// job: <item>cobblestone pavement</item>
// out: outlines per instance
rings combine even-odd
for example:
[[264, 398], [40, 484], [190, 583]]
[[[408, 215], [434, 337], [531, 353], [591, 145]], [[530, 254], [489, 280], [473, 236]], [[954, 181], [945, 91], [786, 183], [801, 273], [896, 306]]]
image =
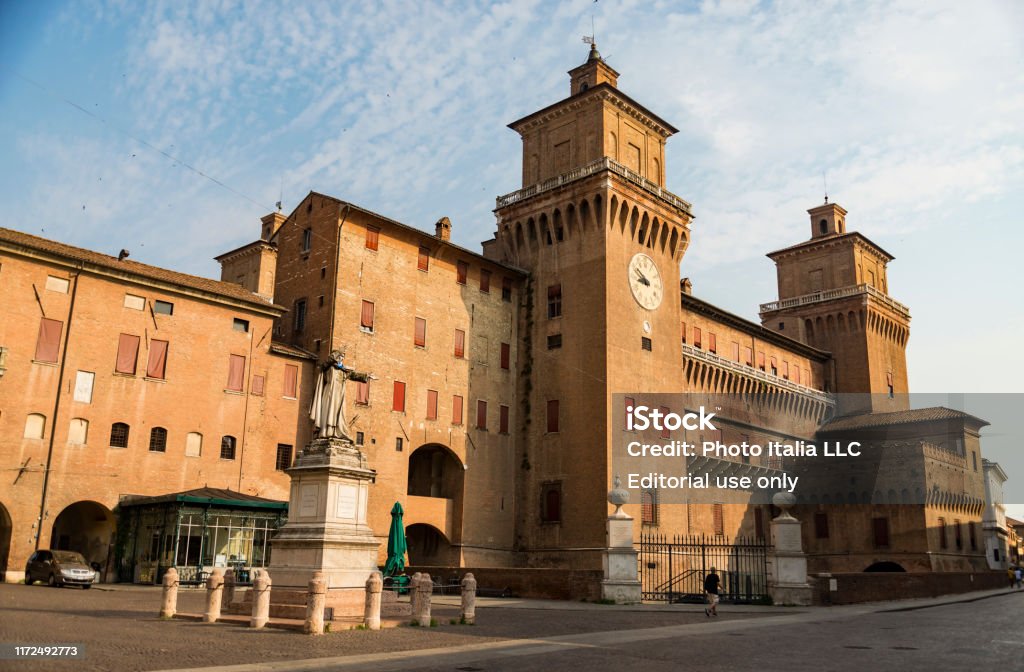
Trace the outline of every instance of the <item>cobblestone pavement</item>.
[[[432, 612], [439, 622], [438, 628], [401, 627], [378, 632], [358, 631], [335, 632], [313, 638], [295, 632], [267, 629], [258, 631], [230, 625], [212, 625], [181, 620], [161, 621], [156, 617], [160, 601], [160, 588], [119, 587], [113, 590], [65, 588], [0, 584], [0, 642], [15, 644], [84, 644], [86, 655], [82, 660], [0, 661], [0, 669], [21, 672], [37, 670], [148, 670], [280, 661], [462, 646], [492, 642], [690, 624], [709, 624], [700, 609], [622, 611], [616, 607], [594, 607], [570, 610], [521, 608], [478, 607], [478, 626], [461, 626], [448, 624], [459, 613], [453, 605], [438, 604]], [[201, 590], [181, 590], [178, 611], [203, 613], [205, 596]], [[743, 613], [725, 610], [718, 620], [718, 624], [781, 613], [777, 610]]]

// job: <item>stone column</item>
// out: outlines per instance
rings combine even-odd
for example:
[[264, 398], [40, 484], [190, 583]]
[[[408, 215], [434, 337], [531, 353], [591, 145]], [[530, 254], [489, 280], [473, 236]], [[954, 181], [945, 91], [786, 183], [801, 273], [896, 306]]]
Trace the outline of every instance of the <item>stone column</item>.
[[317, 571], [309, 582], [308, 588], [306, 616], [303, 630], [306, 634], [321, 635], [324, 631], [324, 613], [327, 585], [323, 572]]
[[416, 572], [412, 576], [408, 585], [410, 598], [411, 613], [415, 615], [417, 613], [416, 609], [419, 580], [422, 575], [420, 572]]
[[431, 619], [431, 598], [433, 587], [433, 583], [429, 574], [423, 573], [416, 584], [416, 600], [413, 615], [413, 619], [418, 625], [429, 627]]
[[781, 510], [780, 514], [771, 521], [772, 538], [774, 543], [773, 556], [773, 575], [769, 588], [774, 605], [810, 605], [813, 601], [813, 591], [807, 580], [807, 560], [802, 548], [801, 523], [789, 513], [789, 509], [796, 503], [796, 497], [791, 493], [783, 491], [775, 494], [772, 500], [773, 504]]
[[638, 572], [638, 553], [633, 546], [633, 519], [621, 510], [621, 506], [629, 501], [629, 492], [620, 488], [620, 477], [614, 476], [614, 487], [608, 494], [608, 501], [617, 508], [607, 521], [607, 549], [603, 555], [604, 577], [601, 584], [601, 598], [620, 604], [636, 604], [641, 602], [642, 592]]
[[250, 627], [258, 629], [264, 627], [269, 619], [271, 586], [272, 582], [269, 573], [263, 569], [258, 570], [253, 570], [256, 574], [253, 584], [253, 606]]
[[461, 618], [463, 623], [471, 625], [475, 623], [475, 609], [477, 585], [477, 581], [472, 573], [467, 573], [461, 583]]
[[220, 618], [222, 601], [224, 580], [223, 575], [224, 570], [219, 568], [215, 568], [209, 577], [207, 583], [207, 605], [206, 612], [204, 616], [204, 622], [209, 623], [214, 623]]
[[371, 573], [366, 583], [366, 592], [364, 616], [364, 626], [370, 630], [379, 630], [381, 625], [380, 620], [383, 582], [381, 573], [376, 571]]
[[224, 574], [224, 586], [223, 603], [228, 607], [229, 613], [231, 605], [234, 602], [237, 579], [233, 568], [229, 568]]
[[174, 617], [176, 610], [177, 597], [179, 582], [179, 578], [176, 568], [170, 567], [163, 576], [162, 587], [162, 603], [159, 616], [163, 619], [169, 619]]

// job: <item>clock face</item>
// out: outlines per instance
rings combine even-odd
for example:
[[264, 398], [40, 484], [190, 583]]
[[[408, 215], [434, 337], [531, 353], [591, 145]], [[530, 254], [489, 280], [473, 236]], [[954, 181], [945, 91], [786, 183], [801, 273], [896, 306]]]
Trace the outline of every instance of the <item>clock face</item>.
[[659, 306], [663, 298], [664, 290], [662, 279], [654, 261], [647, 254], [638, 253], [632, 257], [628, 267], [629, 285], [635, 299], [644, 309], [653, 310]]

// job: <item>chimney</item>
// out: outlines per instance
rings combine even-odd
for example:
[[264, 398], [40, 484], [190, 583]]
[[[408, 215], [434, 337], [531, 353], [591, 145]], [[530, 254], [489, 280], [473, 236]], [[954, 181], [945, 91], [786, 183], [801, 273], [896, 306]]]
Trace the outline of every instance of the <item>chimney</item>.
[[692, 284], [689, 278], [687, 277], [681, 280], [680, 285], [682, 293], [686, 295], [692, 295]]
[[435, 236], [441, 240], [446, 241], [450, 241], [451, 229], [451, 222], [448, 217], [445, 216], [437, 221], [435, 227], [436, 227]]

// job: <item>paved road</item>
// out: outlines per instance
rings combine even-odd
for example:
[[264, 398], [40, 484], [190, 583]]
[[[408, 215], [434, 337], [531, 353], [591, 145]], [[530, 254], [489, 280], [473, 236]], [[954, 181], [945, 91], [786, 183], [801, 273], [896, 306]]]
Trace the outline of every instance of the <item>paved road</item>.
[[[402, 628], [379, 632], [341, 632], [314, 639], [290, 632], [256, 631], [232, 626], [158, 621], [152, 615], [160, 596], [156, 590], [83, 591], [0, 585], [0, 642], [82, 642], [88, 646], [87, 660], [44, 664], [0, 661], [0, 670], [117, 670], [190, 669], [218, 666], [222, 670], [403, 670], [462, 672], [538, 669], [592, 672], [607, 669], [657, 671], [690, 668], [701, 670], [762, 670], [861, 672], [865, 670], [1024, 670], [1024, 642], [1019, 624], [1024, 616], [1024, 592], [911, 610], [894, 611], [900, 604], [810, 609], [727, 608], [718, 620], [707, 620], [698, 608], [625, 608], [559, 603], [524, 603], [479, 609], [480, 626], [449, 626], [446, 619], [455, 613], [451, 607], [437, 606], [436, 613], [443, 625], [437, 628]], [[184, 593], [181, 607], [200, 611], [202, 593]], [[53, 636], [40, 638], [40, 622], [53, 623], [43, 630]]]

